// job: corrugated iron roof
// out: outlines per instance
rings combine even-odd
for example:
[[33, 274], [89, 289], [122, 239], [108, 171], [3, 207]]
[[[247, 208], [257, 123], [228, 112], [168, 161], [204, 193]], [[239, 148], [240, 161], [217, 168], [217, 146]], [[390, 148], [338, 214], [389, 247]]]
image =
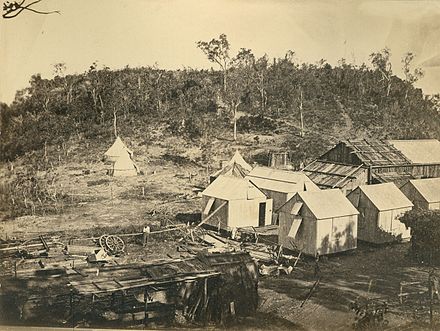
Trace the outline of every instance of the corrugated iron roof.
[[429, 164], [430, 163], [440, 163], [440, 141], [433, 139], [420, 139], [418, 140], [388, 140], [389, 144], [393, 145], [397, 150], [401, 151], [402, 154], [413, 163]]
[[373, 183], [387, 183], [391, 182], [395, 183], [398, 187], [400, 187], [406, 183], [411, 179], [415, 179], [415, 178], [412, 174], [408, 173], [388, 172], [378, 173], [374, 173], [374, 171], [372, 175], [373, 181]]
[[440, 178], [428, 178], [426, 179], [410, 180], [410, 182], [420, 193], [429, 203], [438, 202], [440, 201]]
[[366, 171], [366, 168], [361, 166], [349, 165], [340, 164], [327, 161], [316, 160], [310, 164], [305, 167], [302, 171], [317, 185], [322, 187], [337, 188], [343, 188], [347, 183], [353, 179], [355, 179], [365, 171]]
[[400, 165], [409, 164], [410, 160], [405, 157], [403, 153], [390, 144], [385, 141], [377, 140], [370, 140], [364, 139], [362, 140], [347, 140], [342, 142], [349, 148], [353, 150], [356, 155], [365, 165], [371, 166]]
[[299, 192], [297, 193], [314, 215], [318, 219], [324, 219], [344, 216], [355, 215], [360, 214], [357, 210], [339, 189], [328, 189], [330, 190], [313, 191]]
[[409, 207], [413, 206], [412, 202], [402, 193], [394, 183], [382, 183], [384, 184], [364, 185], [359, 186], [359, 188], [368, 198], [376, 207], [379, 211], [383, 211], [402, 208]]
[[292, 193], [307, 190], [320, 190], [304, 173], [265, 167], [256, 167], [250, 172], [246, 178], [250, 179], [258, 188], [279, 192], [288, 193]]
[[202, 193], [202, 195], [218, 198], [224, 200], [251, 200], [257, 198], [262, 198], [266, 197], [264, 193], [253, 184], [250, 180], [242, 178], [226, 176], [220, 176], [212, 182]]

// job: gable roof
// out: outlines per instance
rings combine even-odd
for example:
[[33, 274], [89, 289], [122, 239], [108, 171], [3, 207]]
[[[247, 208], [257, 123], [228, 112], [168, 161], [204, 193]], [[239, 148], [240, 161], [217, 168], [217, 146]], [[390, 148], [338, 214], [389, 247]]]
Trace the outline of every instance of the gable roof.
[[394, 183], [382, 183], [384, 184], [364, 185], [359, 186], [359, 188], [368, 198], [376, 207], [379, 211], [383, 211], [402, 208], [411, 207], [413, 206], [412, 202], [402, 193]]
[[232, 176], [242, 178], [246, 177], [246, 176], [249, 171], [248, 171], [241, 165], [238, 163], [234, 162], [231, 164], [229, 164], [212, 175], [210, 176], [216, 178], [221, 175], [230, 176]]
[[112, 146], [106, 151], [104, 155], [108, 157], [119, 157], [124, 154], [128, 153], [131, 157], [133, 156], [133, 152], [124, 144], [119, 136], [118, 136]]
[[357, 210], [339, 189], [328, 189], [330, 190], [311, 191], [299, 192], [297, 193], [302, 200], [307, 206], [317, 219], [324, 219], [338, 217], [343, 216], [356, 215], [360, 213]]
[[401, 152], [408, 159], [413, 163], [419, 164], [440, 163], [440, 141], [433, 139], [420, 139], [416, 140], [388, 140], [388, 142]]
[[278, 192], [291, 193], [308, 190], [315, 191], [320, 189], [303, 173], [266, 167], [256, 167], [250, 172], [246, 178], [250, 179], [259, 188]]
[[255, 186], [252, 182], [247, 179], [235, 177], [221, 175], [210, 184], [202, 193], [202, 195], [213, 197], [225, 200], [251, 200], [257, 198], [263, 198], [267, 196]]
[[248, 172], [249, 173], [252, 169], [252, 166], [247, 163], [243, 158], [239, 152], [237, 149], [230, 161], [228, 161], [226, 165], [224, 165], [222, 169], [219, 170], [210, 176], [215, 178], [221, 175], [230, 175], [244, 178]]
[[410, 180], [410, 182], [418, 191], [425, 199], [428, 203], [439, 202], [440, 202], [440, 178], [428, 178], [426, 179]]
[[316, 185], [331, 188], [342, 188], [346, 186], [351, 180], [355, 179], [360, 176], [366, 171], [366, 167], [362, 166], [341, 164], [323, 160], [316, 160], [309, 164], [302, 170]]
[[403, 153], [390, 144], [385, 141], [377, 140], [370, 140], [365, 139], [361, 140], [348, 140], [341, 142], [353, 151], [362, 163], [369, 166], [398, 165], [409, 164], [410, 162], [403, 154]]

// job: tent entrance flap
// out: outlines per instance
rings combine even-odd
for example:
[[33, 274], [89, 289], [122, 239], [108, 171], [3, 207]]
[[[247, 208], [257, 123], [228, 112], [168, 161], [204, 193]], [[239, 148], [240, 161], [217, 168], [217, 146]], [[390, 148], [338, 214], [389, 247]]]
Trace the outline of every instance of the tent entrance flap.
[[293, 238], [295, 238], [298, 231], [302, 222], [302, 218], [295, 218], [293, 222], [288, 234], [288, 237]]
[[213, 197], [211, 197], [208, 201], [203, 212], [204, 215], [208, 215], [215, 201], [215, 198]]

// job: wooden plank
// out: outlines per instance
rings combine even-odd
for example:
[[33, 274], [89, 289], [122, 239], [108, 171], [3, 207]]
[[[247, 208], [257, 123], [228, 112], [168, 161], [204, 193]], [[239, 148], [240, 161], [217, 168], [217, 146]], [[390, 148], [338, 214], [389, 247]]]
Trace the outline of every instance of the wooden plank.
[[196, 226], [196, 228], [199, 227], [205, 223], [212, 217], [222, 208], [228, 203], [226, 202], [224, 202], [216, 209], [206, 218]]

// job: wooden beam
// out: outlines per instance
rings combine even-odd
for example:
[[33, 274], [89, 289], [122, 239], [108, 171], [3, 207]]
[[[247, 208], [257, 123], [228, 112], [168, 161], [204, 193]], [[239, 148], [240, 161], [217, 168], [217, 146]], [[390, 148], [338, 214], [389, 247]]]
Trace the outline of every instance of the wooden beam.
[[218, 208], [214, 210], [211, 214], [196, 226], [196, 228], [199, 227], [205, 223], [211, 218], [223, 207], [227, 204], [227, 202], [223, 202]]

